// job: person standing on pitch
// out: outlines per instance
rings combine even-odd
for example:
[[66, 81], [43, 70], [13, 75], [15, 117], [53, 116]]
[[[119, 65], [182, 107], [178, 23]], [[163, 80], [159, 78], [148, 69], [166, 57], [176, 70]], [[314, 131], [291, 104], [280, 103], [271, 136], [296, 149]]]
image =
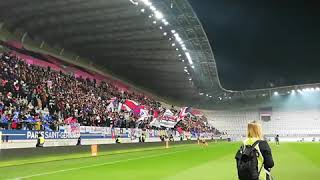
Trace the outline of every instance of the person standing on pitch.
[[121, 144], [121, 137], [119, 136], [117, 136], [115, 143], [117, 144]]
[[76, 146], [80, 146], [81, 144], [81, 136], [78, 137], [80, 138], [78, 138]]
[[43, 147], [45, 140], [43, 136], [39, 133], [38, 136], [36, 147]]
[[276, 135], [275, 139], [276, 145], [280, 145], [279, 140], [279, 135]]
[[235, 158], [236, 160], [239, 180], [272, 180], [271, 173], [270, 174], [271, 169], [274, 165], [271, 149], [267, 142], [268, 141], [263, 140], [263, 137], [261, 124], [255, 121], [248, 123], [247, 134], [247, 138], [243, 142], [243, 144], [237, 153]]

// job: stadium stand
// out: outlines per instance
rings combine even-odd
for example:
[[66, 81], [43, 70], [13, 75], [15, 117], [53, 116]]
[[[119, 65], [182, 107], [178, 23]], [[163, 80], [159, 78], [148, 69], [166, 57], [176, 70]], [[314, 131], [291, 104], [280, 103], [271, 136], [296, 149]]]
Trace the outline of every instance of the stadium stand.
[[[273, 108], [270, 121], [261, 121], [263, 126], [264, 132], [267, 136], [273, 137], [278, 134], [283, 137], [307, 137], [318, 136], [320, 133], [319, 127], [320, 125], [320, 115], [319, 111], [315, 108], [310, 109], [308, 108], [303, 109], [289, 108]], [[239, 137], [241, 136], [245, 136], [247, 123], [253, 120], [259, 120], [261, 119], [259, 110], [244, 110], [242, 111], [211, 111], [206, 112], [208, 118], [213, 120], [212, 122], [214, 126], [223, 132], [231, 136]]]
[[[43, 55], [37, 55], [38, 58], [12, 51], [13, 52], [1, 54], [1, 69], [4, 70], [0, 72], [1, 84], [0, 108], [1, 118], [1, 128], [8, 130], [17, 130], [58, 131], [61, 124], [69, 124], [73, 122], [78, 122], [83, 126], [109, 127], [118, 128], [131, 128], [150, 129], [160, 127], [153, 119], [161, 117], [169, 113], [171, 117], [180, 118], [179, 121], [175, 119], [177, 123], [173, 124], [171, 128], [175, 127], [178, 130], [191, 131], [197, 133], [204, 132], [219, 133], [216, 129], [208, 126], [205, 118], [202, 113], [199, 117], [196, 112], [190, 116], [191, 110], [187, 108], [183, 108], [179, 111], [172, 107], [170, 110], [162, 107], [161, 103], [143, 95], [134, 92], [124, 91], [106, 79], [100, 78], [98, 82], [94, 77], [85, 71], [72, 66], [67, 68], [74, 70], [75, 74], [70, 75], [66, 69], [62, 70], [57, 63], [57, 59], [52, 58], [50, 62], [42, 61]], [[190, 110], [189, 116], [187, 111]]]

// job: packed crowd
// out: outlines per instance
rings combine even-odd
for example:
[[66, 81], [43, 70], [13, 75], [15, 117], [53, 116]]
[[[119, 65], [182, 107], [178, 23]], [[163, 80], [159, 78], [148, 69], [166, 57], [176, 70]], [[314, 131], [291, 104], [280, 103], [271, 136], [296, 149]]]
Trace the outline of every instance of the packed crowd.
[[[125, 128], [155, 128], [150, 125], [154, 114], [158, 115], [166, 111], [159, 102], [140, 94], [133, 92], [121, 91], [110, 82], [101, 82], [97, 83], [94, 79], [89, 79], [77, 78], [61, 71], [60, 72], [51, 70], [50, 67], [46, 68], [28, 64], [11, 53], [0, 54], [0, 113], [1, 117], [0, 122], [0, 128], [7, 129], [46, 130], [58, 130], [59, 126], [67, 122], [65, 120], [71, 117], [76, 119], [81, 125], [90, 126], [116, 127]], [[207, 127], [204, 119], [192, 117], [188, 115], [181, 120], [176, 126], [188, 131], [204, 131], [206, 132], [217, 131], [213, 128]], [[128, 99], [132, 100], [147, 108], [149, 114], [148, 118], [141, 119], [136, 113], [119, 108], [110, 108], [110, 103], [117, 104], [117, 107]], [[171, 110], [174, 114], [180, 113], [172, 107]]]

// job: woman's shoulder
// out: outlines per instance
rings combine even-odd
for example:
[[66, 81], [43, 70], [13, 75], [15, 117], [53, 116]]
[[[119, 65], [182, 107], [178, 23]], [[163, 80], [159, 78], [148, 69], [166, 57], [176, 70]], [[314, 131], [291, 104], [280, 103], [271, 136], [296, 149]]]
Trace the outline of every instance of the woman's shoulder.
[[260, 150], [269, 150], [270, 148], [270, 147], [267, 141], [265, 140], [261, 140], [259, 144], [259, 145]]

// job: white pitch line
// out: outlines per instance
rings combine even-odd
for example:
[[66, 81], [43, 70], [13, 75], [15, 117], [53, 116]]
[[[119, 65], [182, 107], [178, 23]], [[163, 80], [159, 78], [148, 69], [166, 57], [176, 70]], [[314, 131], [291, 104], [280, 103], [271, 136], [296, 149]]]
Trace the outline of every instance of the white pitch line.
[[107, 165], [111, 165], [123, 162], [127, 162], [130, 161], [143, 159], [156, 157], [168, 155], [183, 152], [188, 150], [180, 150], [182, 151], [178, 151], [165, 153], [154, 155], [147, 156], [135, 158], [133, 158], [122, 160], [97, 164], [85, 166], [74, 168], [65, 169], [61, 170], [54, 171], [42, 173], [26, 176], [18, 177], [14, 178], [10, 178], [6, 180], [16, 180], [27, 179], [29, 178], [41, 176], [54, 174], [71, 171], [83, 169], [95, 167]]

